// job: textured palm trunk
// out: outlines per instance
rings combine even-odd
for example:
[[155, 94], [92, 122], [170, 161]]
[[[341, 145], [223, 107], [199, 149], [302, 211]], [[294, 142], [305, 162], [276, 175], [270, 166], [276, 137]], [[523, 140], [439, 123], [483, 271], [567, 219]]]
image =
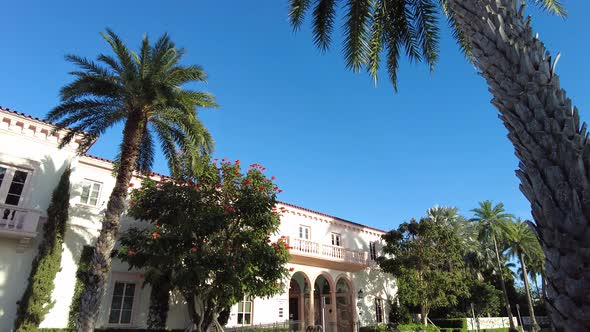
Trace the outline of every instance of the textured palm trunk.
[[100, 307], [111, 265], [111, 254], [115, 245], [120, 224], [120, 218], [126, 207], [126, 201], [129, 184], [139, 155], [139, 147], [141, 142], [143, 130], [146, 125], [146, 118], [141, 111], [131, 112], [126, 122], [123, 134], [123, 142], [121, 148], [121, 158], [114, 188], [110, 196], [102, 223], [102, 227], [98, 238], [96, 242], [88, 274], [88, 279], [85, 285], [85, 291], [82, 297], [78, 319], [77, 332], [90, 332], [94, 330]]
[[533, 34], [529, 18], [522, 17], [523, 7], [519, 8], [517, 0], [446, 0], [451, 12], [471, 49], [475, 65], [486, 80], [493, 97], [492, 102], [499, 110], [501, 119], [508, 130], [508, 137], [514, 145], [520, 162], [517, 174], [521, 181], [520, 188], [530, 202], [541, 244], [546, 256], [547, 304], [551, 320], [558, 330], [569, 331], [590, 331], [590, 244], [590, 153], [585, 124], [580, 125], [578, 112], [561, 88], [558, 76], [554, 73], [555, 63], [540, 40]]
[[493, 240], [495, 251], [496, 260], [499, 276], [500, 274], [501, 285], [504, 297], [505, 304], [505, 308], [509, 319], [510, 331], [517, 331], [514, 325], [513, 316], [511, 310], [509, 299], [505, 283], [503, 272], [503, 266], [500, 259], [499, 251], [497, 243], [496, 235], [493, 233]]
[[530, 317], [532, 326], [534, 331], [538, 331], [541, 329], [537, 323], [534, 311], [533, 303], [532, 303], [530, 286], [528, 281], [526, 265], [524, 259], [523, 253], [519, 253], [519, 259], [521, 264], [522, 270], [522, 275], [526, 293], [529, 312]]

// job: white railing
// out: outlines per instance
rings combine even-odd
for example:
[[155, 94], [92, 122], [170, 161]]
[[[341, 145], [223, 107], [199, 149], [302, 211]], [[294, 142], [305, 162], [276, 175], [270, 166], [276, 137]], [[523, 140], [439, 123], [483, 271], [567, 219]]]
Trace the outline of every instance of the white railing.
[[0, 236], [7, 233], [13, 237], [20, 237], [19, 233], [24, 237], [34, 237], [36, 234], [38, 222], [41, 214], [37, 211], [4, 204], [0, 204]]
[[368, 253], [364, 251], [347, 249], [343, 247], [319, 243], [303, 239], [291, 237], [286, 237], [292, 253], [300, 253], [308, 256], [312, 256], [333, 261], [338, 261], [348, 263], [363, 265], [368, 265]]

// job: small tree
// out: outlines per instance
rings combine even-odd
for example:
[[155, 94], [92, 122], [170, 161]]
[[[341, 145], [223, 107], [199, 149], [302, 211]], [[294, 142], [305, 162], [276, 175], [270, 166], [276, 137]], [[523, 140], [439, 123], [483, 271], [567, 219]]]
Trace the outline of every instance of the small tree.
[[251, 165], [246, 175], [242, 175], [239, 160], [233, 163], [223, 160], [220, 166], [210, 162], [202, 167], [202, 175], [195, 178], [191, 173], [182, 180], [157, 184], [148, 181], [139, 189], [133, 191], [128, 214], [137, 219], [146, 221], [151, 225], [141, 228], [132, 228], [123, 235], [118, 256], [132, 267], [147, 269], [146, 282], [153, 282], [150, 270], [169, 274], [171, 290], [179, 291], [186, 300], [192, 323], [192, 328], [197, 331], [207, 331], [210, 326], [217, 325], [221, 313], [246, 295], [257, 296], [271, 296], [281, 291], [288, 272], [284, 267], [289, 257], [286, 244], [281, 240], [271, 244], [270, 235], [278, 231], [280, 216], [275, 209], [276, 195], [280, 190], [263, 174], [264, 168], [257, 164]]
[[51, 297], [54, 287], [54, 279], [60, 269], [62, 250], [68, 216], [70, 193], [70, 179], [71, 170], [69, 166], [63, 173], [57, 186], [53, 192], [51, 202], [47, 210], [48, 219], [43, 228], [44, 232], [42, 242], [39, 247], [39, 252], [33, 261], [27, 288], [18, 304], [15, 331], [21, 332], [30, 331], [37, 331], [39, 325], [43, 320], [46, 314], [50, 311], [54, 304]]
[[418, 222], [413, 219], [408, 223], [401, 224], [398, 229], [389, 232], [382, 237], [386, 242], [383, 252], [393, 258], [380, 257], [379, 262], [382, 269], [386, 272], [392, 273], [398, 279], [399, 295], [402, 302], [420, 307], [423, 324], [427, 325], [428, 315], [431, 309], [456, 304], [459, 296], [467, 293], [467, 288], [461, 246], [454, 232], [448, 228], [424, 218]]

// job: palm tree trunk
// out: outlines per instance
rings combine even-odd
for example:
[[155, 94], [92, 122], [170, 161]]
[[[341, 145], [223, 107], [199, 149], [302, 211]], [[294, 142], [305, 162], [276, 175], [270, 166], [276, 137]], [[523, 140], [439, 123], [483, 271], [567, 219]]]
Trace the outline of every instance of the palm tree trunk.
[[541, 329], [537, 323], [534, 311], [533, 303], [532, 303], [530, 287], [528, 280], [526, 266], [523, 253], [522, 252], [518, 254], [522, 269], [522, 275], [526, 293], [528, 305], [529, 313], [533, 330], [538, 331]]
[[503, 274], [503, 267], [500, 258], [499, 251], [495, 234], [493, 234], [493, 242], [495, 247], [495, 251], [498, 270], [500, 277], [502, 290], [504, 295], [505, 303], [505, 307], [509, 320], [510, 327], [510, 331], [516, 331], [513, 320], [513, 316], [511, 310], [508, 294], [506, 289], [505, 282]]
[[136, 111], [131, 113], [126, 122], [123, 134], [123, 142], [121, 148], [121, 158], [114, 188], [110, 196], [102, 223], [101, 231], [95, 245], [84, 293], [81, 302], [77, 328], [77, 332], [93, 332], [95, 326], [111, 265], [111, 254], [115, 245], [119, 228], [121, 214], [124, 212], [129, 185], [138, 158], [143, 129], [146, 125], [146, 119], [142, 111]]
[[530, 202], [541, 244], [545, 254], [549, 316], [558, 329], [569, 331], [590, 331], [590, 299], [587, 295], [590, 288], [589, 250], [590, 234], [587, 230], [590, 225], [590, 145], [587, 140], [585, 123], [581, 126], [578, 112], [561, 88], [558, 76], [554, 73], [555, 65], [541, 41], [533, 34], [529, 18], [524, 18], [516, 0], [446, 0], [451, 13], [470, 48], [475, 65], [486, 80], [493, 96], [492, 102], [499, 110], [501, 119], [508, 130], [508, 137], [515, 147], [520, 162], [517, 174], [521, 181], [520, 188]]

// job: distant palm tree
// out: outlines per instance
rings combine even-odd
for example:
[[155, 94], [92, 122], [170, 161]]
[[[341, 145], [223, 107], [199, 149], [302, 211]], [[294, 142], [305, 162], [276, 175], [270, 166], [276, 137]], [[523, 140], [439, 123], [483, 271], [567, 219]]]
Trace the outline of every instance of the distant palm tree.
[[506, 224], [504, 231], [504, 237], [507, 241], [509, 245], [508, 250], [509, 257], [518, 257], [521, 265], [522, 273], [521, 277], [524, 283], [532, 325], [535, 331], [539, 331], [540, 328], [536, 321], [531, 295], [530, 286], [528, 280], [528, 275], [526, 263], [525, 261], [527, 257], [530, 259], [542, 256], [542, 249], [536, 236], [527, 223], [518, 218], [517, 220]]
[[192, 82], [203, 82], [207, 77], [202, 68], [196, 65], [184, 66], [179, 63], [185, 51], [175, 47], [168, 36], [163, 34], [152, 47], [147, 36], [143, 38], [139, 53], [131, 52], [113, 31], [107, 30], [102, 36], [112, 48], [114, 56], [100, 54], [97, 58], [98, 63], [76, 55], [67, 55], [66, 59], [81, 68], [71, 73], [76, 77], [73, 82], [63, 87], [60, 92], [62, 103], [49, 112], [46, 119], [57, 122], [56, 131], [68, 127], [72, 128], [61, 141], [61, 146], [65, 146], [78, 134], [85, 135], [79, 147], [82, 152], [100, 135], [115, 124], [124, 123], [123, 136], [119, 154], [115, 186], [110, 196], [102, 222], [102, 228], [95, 245], [85, 292], [82, 298], [77, 327], [78, 331], [93, 331], [111, 264], [111, 253], [114, 247], [133, 171], [148, 171], [153, 162], [155, 145], [157, 139], [173, 174], [179, 171], [179, 154], [180, 150], [189, 155], [198, 156], [212, 151], [213, 141], [209, 133], [197, 117], [196, 107], [216, 107], [213, 95], [185, 89], [181, 85]]
[[590, 148], [586, 124], [582, 123], [578, 112], [562, 87], [555, 69], [558, 57], [552, 58], [532, 27], [530, 18], [525, 15], [524, 4], [530, 3], [563, 17], [567, 14], [560, 0], [290, 0], [290, 21], [296, 31], [302, 26], [307, 15], [311, 16], [314, 43], [323, 52], [333, 44], [334, 33], [342, 18], [342, 34], [338, 30], [337, 37], [342, 36], [343, 54], [346, 66], [355, 72], [367, 71], [377, 84], [377, 75], [384, 68], [397, 91], [399, 59], [405, 55], [412, 61], [424, 61], [432, 71], [439, 56], [439, 41], [441, 21], [440, 12], [444, 13], [461, 48], [486, 81], [493, 97], [492, 103], [498, 110], [520, 162], [517, 175], [521, 183], [520, 188], [530, 203], [546, 258], [550, 312], [551, 320], [559, 328], [566, 330], [590, 330], [590, 321], [584, 308], [590, 307], [590, 298], [580, 295], [579, 289], [590, 289], [590, 269], [576, 269], [571, 266], [585, 266], [590, 259], [590, 251], [576, 248], [586, 248], [590, 242], [590, 232], [585, 231], [590, 225], [590, 176]]
[[488, 200], [479, 203], [479, 207], [472, 210], [475, 216], [471, 220], [477, 223], [479, 227], [479, 238], [481, 242], [493, 242], [494, 248], [497, 266], [496, 264], [497, 271], [500, 277], [501, 284], [505, 300], [505, 307], [509, 318], [510, 328], [512, 330], [516, 330], [514, 323], [504, 278], [503, 267], [500, 257], [500, 252], [498, 246], [498, 237], [507, 223], [514, 217], [510, 214], [505, 213], [504, 207], [502, 203], [493, 206], [492, 202]]

